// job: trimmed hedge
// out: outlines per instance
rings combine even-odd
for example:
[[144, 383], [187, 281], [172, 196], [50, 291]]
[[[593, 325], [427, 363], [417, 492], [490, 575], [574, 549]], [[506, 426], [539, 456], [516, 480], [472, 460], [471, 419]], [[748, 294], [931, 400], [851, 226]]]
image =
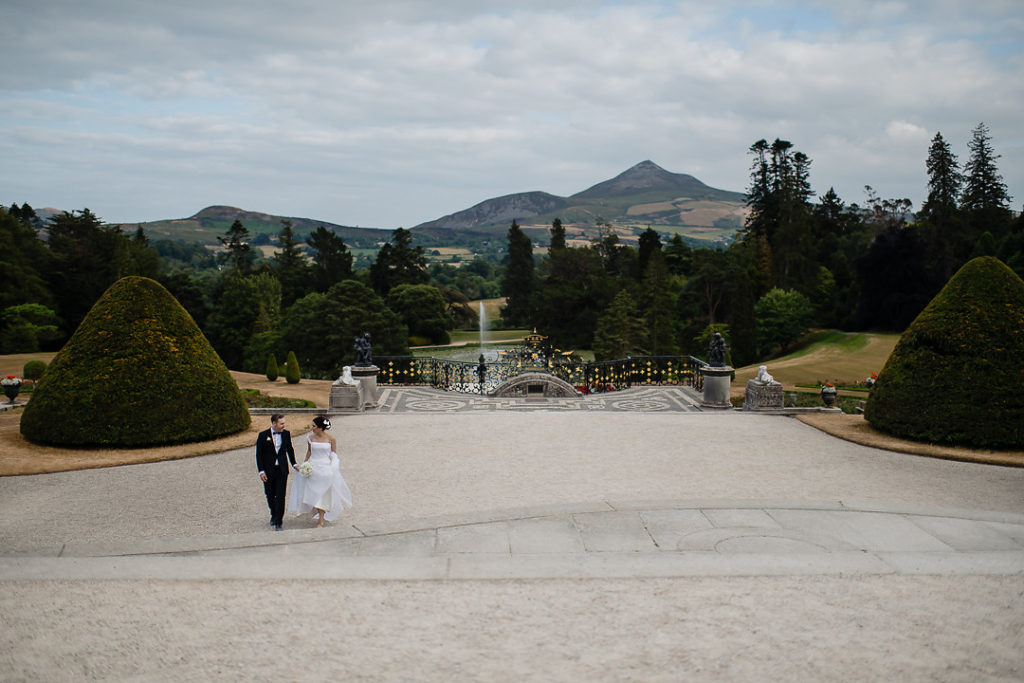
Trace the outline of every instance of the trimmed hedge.
[[271, 353], [268, 357], [267, 360], [265, 373], [268, 381], [274, 382], [279, 376], [280, 371], [274, 354]]
[[21, 433], [30, 441], [65, 446], [112, 446], [133, 447], [207, 440], [247, 429], [251, 419], [234, 379], [187, 312], [162, 285], [148, 278], [133, 276], [116, 281], [99, 299], [62, 350], [54, 358], [25, 409], [20, 423]]
[[23, 378], [34, 381], [40, 380], [47, 368], [47, 362], [40, 360], [29, 360], [23, 367]]
[[875, 428], [894, 435], [929, 442], [988, 448], [1024, 448], [1024, 306], [1024, 281], [999, 260], [989, 256], [974, 259], [963, 266], [904, 332], [870, 393], [864, 415]]
[[301, 374], [297, 359], [294, 352], [290, 351], [287, 356], [286, 363], [287, 367], [285, 372], [286, 382], [290, 384], [296, 384], [300, 382]]

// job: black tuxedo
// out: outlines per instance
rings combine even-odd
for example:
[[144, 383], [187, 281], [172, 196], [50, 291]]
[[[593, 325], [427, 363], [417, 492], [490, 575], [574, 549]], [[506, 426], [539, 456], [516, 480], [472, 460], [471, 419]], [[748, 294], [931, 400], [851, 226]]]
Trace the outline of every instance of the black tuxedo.
[[287, 482], [290, 467], [294, 466], [296, 462], [289, 431], [282, 429], [281, 436], [280, 449], [276, 451], [271, 428], [259, 433], [256, 448], [256, 460], [258, 471], [265, 473], [267, 478], [264, 488], [271, 514], [271, 522], [276, 526], [281, 526], [284, 514]]

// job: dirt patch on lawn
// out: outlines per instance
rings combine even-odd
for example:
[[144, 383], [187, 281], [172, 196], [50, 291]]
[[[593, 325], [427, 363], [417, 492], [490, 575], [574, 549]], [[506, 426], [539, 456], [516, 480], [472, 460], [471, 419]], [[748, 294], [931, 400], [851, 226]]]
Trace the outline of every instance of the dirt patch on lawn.
[[[245, 431], [210, 441], [132, 449], [73, 449], [35, 444], [25, 439], [20, 432], [21, 407], [0, 412], [0, 476], [35, 474], [153, 462], [191, 457], [232, 450], [253, 445], [257, 434], [269, 426], [269, 416], [253, 416], [252, 425]], [[270, 395], [311, 400], [320, 408], [328, 404], [331, 380], [303, 380], [297, 384], [288, 384], [281, 380], [269, 382], [265, 376], [232, 371], [232, 375], [241, 388], [253, 388]], [[309, 431], [312, 415], [293, 415], [288, 418], [288, 427], [294, 435]]]

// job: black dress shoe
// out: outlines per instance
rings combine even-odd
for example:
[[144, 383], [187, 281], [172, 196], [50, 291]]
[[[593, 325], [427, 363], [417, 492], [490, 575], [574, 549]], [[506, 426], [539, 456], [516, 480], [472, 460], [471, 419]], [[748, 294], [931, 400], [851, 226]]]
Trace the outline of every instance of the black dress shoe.
[[274, 527], [275, 531], [282, 531], [282, 525], [278, 524], [275, 524]]

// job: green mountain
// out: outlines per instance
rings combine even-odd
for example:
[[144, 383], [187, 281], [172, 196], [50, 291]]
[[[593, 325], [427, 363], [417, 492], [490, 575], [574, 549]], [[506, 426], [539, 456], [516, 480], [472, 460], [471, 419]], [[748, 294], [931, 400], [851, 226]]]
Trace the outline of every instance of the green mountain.
[[669, 172], [647, 159], [619, 175], [568, 197], [561, 197], [542, 192], [512, 194], [484, 201], [468, 209], [416, 226], [414, 232], [426, 232], [438, 237], [445, 233], [469, 231], [494, 236], [503, 235], [514, 218], [535, 241], [545, 242], [548, 228], [555, 217], [562, 219], [569, 239], [587, 240], [597, 235], [603, 223], [612, 227], [626, 242], [649, 226], [661, 232], [680, 233], [696, 242], [729, 241], [743, 223], [746, 212], [745, 194], [712, 188], [690, 175]]
[[276, 235], [281, 231], [283, 219], [290, 221], [296, 234], [305, 236], [322, 226], [340, 235], [351, 248], [374, 248], [389, 236], [390, 231], [373, 228], [350, 227], [306, 218], [277, 216], [228, 206], [210, 206], [188, 218], [128, 224], [121, 226], [126, 230], [139, 226], [143, 228], [150, 239], [178, 239], [214, 245], [218, 243], [217, 237], [224, 235], [235, 219], [240, 220], [253, 236], [264, 234]]
[[[503, 240], [512, 220], [516, 220], [536, 244], [545, 245], [549, 238], [548, 228], [556, 217], [562, 220], [570, 243], [584, 244], [608, 228], [617, 232], [623, 242], [630, 243], [649, 226], [663, 233], [680, 233], [693, 244], [728, 243], [742, 225], [746, 213], [745, 194], [709, 187], [691, 175], [668, 172], [648, 159], [614, 177], [568, 197], [537, 191], [512, 194], [486, 200], [474, 206], [412, 228], [416, 243], [429, 248], [458, 247], [476, 251], [481, 245]], [[178, 239], [216, 245], [235, 219], [240, 220], [254, 236], [279, 234], [282, 220], [290, 221], [297, 235], [304, 236], [322, 226], [340, 235], [351, 248], [374, 250], [390, 236], [390, 229], [352, 227], [307, 218], [278, 216], [227, 206], [210, 206], [187, 218], [128, 224], [122, 226], [127, 231], [141, 226], [151, 239]]]

